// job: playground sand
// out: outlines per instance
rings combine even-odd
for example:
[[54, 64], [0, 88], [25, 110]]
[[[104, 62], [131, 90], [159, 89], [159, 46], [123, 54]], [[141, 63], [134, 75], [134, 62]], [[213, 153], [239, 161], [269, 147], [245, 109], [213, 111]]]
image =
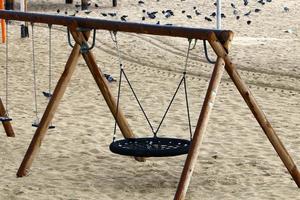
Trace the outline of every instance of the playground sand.
[[[28, 177], [16, 178], [16, 173], [36, 129], [30, 126], [34, 119], [31, 39], [20, 39], [20, 24], [15, 22], [9, 28], [9, 109], [16, 138], [7, 138], [2, 128], [0, 130], [0, 200], [35, 200], [58, 199], [81, 200], [99, 199], [164, 200], [173, 199], [186, 156], [167, 158], [149, 158], [145, 163], [140, 163], [131, 158], [112, 154], [108, 148], [113, 136], [114, 120], [89, 71], [81, 58], [53, 121], [56, 129], [48, 131], [37, 157], [34, 161]], [[300, 199], [299, 190], [246, 105], [225, 72], [221, 83], [198, 160], [190, 184], [186, 199], [229, 199]], [[297, 1], [288, 1], [278, 0], [261, 7], [261, 14], [253, 13], [251, 18], [242, 17], [238, 22], [231, 14], [230, 0], [224, 0], [224, 13], [228, 16], [223, 21], [223, 27], [235, 31], [235, 36], [230, 53], [242, 77], [248, 85], [276, 131], [297, 165], [300, 166], [300, 89], [300, 64], [299, 11]], [[181, 77], [188, 43], [186, 39], [122, 33], [118, 33], [118, 39], [127, 74], [153, 124], [157, 125]], [[200, 1], [197, 5], [190, 1], [145, 1], [145, 5], [138, 5], [136, 1], [120, 0], [118, 8], [111, 8], [111, 2], [106, 0], [98, 3], [100, 7], [98, 11], [90, 13], [88, 17], [97, 16], [105, 18], [98, 13], [117, 11], [119, 16], [129, 14], [128, 21], [141, 21], [142, 9], [149, 11], [173, 9], [175, 15], [167, 20], [159, 12], [158, 17], [161, 24], [169, 23], [195, 27], [213, 28], [215, 23], [210, 23], [202, 19], [214, 9], [211, 1]], [[202, 42], [200, 41], [191, 53], [187, 68], [190, 109], [193, 130], [195, 127], [213, 66], [207, 63], [204, 56]], [[48, 89], [48, 30], [46, 26], [35, 24], [35, 37], [39, 117], [45, 108], [47, 101], [41, 94]], [[160, 131], [161, 136], [189, 138], [186, 112], [183, 92], [181, 89]], [[107, 31], [98, 31], [96, 45], [93, 51], [103, 72], [119, 78], [118, 59], [114, 45]], [[122, 89], [121, 106], [135, 134], [139, 136], [152, 135], [125, 81]], [[63, 69], [71, 50], [67, 43], [65, 28], [54, 26], [52, 33], [53, 79], [52, 86], [56, 83]], [[62, 1], [39, 1], [30, 4], [30, 10], [56, 13], [57, 8], [64, 14], [66, 7], [69, 14], [73, 13], [73, 6], [65, 6]], [[4, 93], [5, 44], [1, 44], [0, 54], [1, 68], [1, 98]], [[193, 14], [193, 6], [197, 6], [204, 13], [197, 17]], [[113, 94], [117, 94], [118, 82], [110, 83]], [[192, 13], [193, 19], [187, 19], [182, 9], [188, 14]], [[283, 12], [283, 6], [290, 7], [290, 12]], [[154, 23], [158, 20], [146, 19], [145, 22]], [[123, 138], [118, 130], [116, 134], [118, 139]], [[251, 26], [246, 24], [248, 19], [252, 20]], [[242, 7], [242, 12], [248, 11]]]

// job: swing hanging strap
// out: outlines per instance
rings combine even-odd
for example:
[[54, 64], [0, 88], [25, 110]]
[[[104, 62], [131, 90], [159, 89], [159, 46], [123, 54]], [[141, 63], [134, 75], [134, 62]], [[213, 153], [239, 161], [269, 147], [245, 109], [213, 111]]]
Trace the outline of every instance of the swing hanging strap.
[[[117, 32], [110, 32], [111, 36], [112, 39], [115, 44], [117, 51], [119, 62], [120, 69], [119, 84], [117, 100], [117, 104], [116, 115], [117, 117], [119, 107], [121, 92], [121, 88], [122, 76], [124, 76], [142, 112], [151, 130], [154, 135], [154, 137], [157, 137], [157, 134], [161, 126], [164, 121], [169, 110], [182, 84], [184, 85], [185, 98], [187, 111], [189, 128], [190, 135], [190, 139], [192, 139], [192, 135], [191, 124], [189, 108], [188, 96], [186, 78], [186, 73], [189, 56], [191, 50], [195, 48], [197, 40], [195, 40], [195, 42], [192, 48], [191, 47], [191, 43], [192, 39], [188, 39], [189, 43], [186, 57], [184, 69], [182, 77], [175, 91], [167, 108], [164, 113], [162, 118], [156, 130], [154, 128], [137, 95], [134, 89], [133, 88], [131, 83], [124, 69], [124, 67], [122, 63], [121, 55], [118, 43], [117, 36]], [[115, 120], [115, 122], [113, 140], [114, 142], [115, 140], [116, 130], [117, 124]]]

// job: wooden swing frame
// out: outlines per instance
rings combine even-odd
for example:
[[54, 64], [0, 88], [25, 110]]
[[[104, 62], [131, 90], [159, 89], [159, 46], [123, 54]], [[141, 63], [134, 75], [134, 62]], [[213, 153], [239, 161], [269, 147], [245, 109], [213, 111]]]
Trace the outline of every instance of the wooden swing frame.
[[[110, 90], [109, 86], [101, 70], [96, 63], [94, 54], [89, 50], [85, 51], [81, 51], [81, 46], [86, 46], [87, 42], [89, 38], [91, 29], [101, 29], [113, 31], [130, 32], [144, 34], [160, 35], [178, 37], [191, 38], [208, 41], [218, 57], [214, 68], [201, 111], [190, 148], [177, 189], [174, 200], [184, 200], [189, 184], [199, 153], [200, 148], [220, 83], [224, 70], [226, 70], [232, 80], [251, 111], [294, 180], [298, 187], [300, 187], [300, 174], [294, 162], [277, 135], [249, 89], [240, 76], [228, 53], [233, 36], [232, 31], [226, 31], [207, 29], [200, 29], [181, 27], [156, 25], [122, 22], [85, 18], [50, 15], [31, 13], [26, 13], [11, 11], [0, 11], [0, 19], [24, 21], [29, 21], [35, 23], [41, 23], [67, 26], [76, 42], [69, 57], [64, 70], [56, 86], [51, 99], [48, 104], [43, 116], [30, 144], [17, 173], [17, 177], [22, 177], [27, 175], [34, 159], [37, 155], [43, 140], [47, 132], [49, 124], [52, 120], [65, 91], [69, 83], [76, 66], [79, 56], [82, 55], [102, 94], [109, 108], [116, 120], [124, 137], [128, 138], [135, 137], [123, 113], [120, 108], [116, 117], [116, 101]], [[4, 113], [4, 106], [0, 100], [0, 112]], [[6, 122], [3, 127], [12, 130], [9, 123]], [[82, 28], [90, 29], [82, 32]], [[143, 161], [143, 157], [136, 160]]]

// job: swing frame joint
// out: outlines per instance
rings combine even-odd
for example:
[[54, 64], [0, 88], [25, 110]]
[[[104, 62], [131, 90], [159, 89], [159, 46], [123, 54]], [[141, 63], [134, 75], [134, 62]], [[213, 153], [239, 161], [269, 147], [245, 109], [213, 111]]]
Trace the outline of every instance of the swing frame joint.
[[[85, 54], [83, 53], [88, 53], [90, 51], [95, 47], [96, 39], [96, 29], [92, 29], [86, 28], [78, 27], [77, 26], [76, 31], [81, 32], [88, 32], [92, 30], [93, 30], [93, 40], [91, 46], [86, 42], [81, 42], [83, 43], [78, 45], [80, 45], [80, 53]], [[68, 41], [70, 47], [73, 48], [74, 48], [74, 46], [71, 41], [70, 31], [68, 27], [67, 31]]]

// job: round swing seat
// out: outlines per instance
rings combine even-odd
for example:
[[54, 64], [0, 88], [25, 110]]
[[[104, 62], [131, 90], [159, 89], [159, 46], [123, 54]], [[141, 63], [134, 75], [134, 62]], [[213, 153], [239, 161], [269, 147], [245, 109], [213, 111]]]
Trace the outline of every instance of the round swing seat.
[[129, 138], [115, 141], [110, 144], [110, 150], [114, 153], [122, 155], [138, 157], [165, 157], [176, 156], [188, 153], [190, 144], [191, 143], [189, 140], [172, 138], [146, 137], [148, 138]]

